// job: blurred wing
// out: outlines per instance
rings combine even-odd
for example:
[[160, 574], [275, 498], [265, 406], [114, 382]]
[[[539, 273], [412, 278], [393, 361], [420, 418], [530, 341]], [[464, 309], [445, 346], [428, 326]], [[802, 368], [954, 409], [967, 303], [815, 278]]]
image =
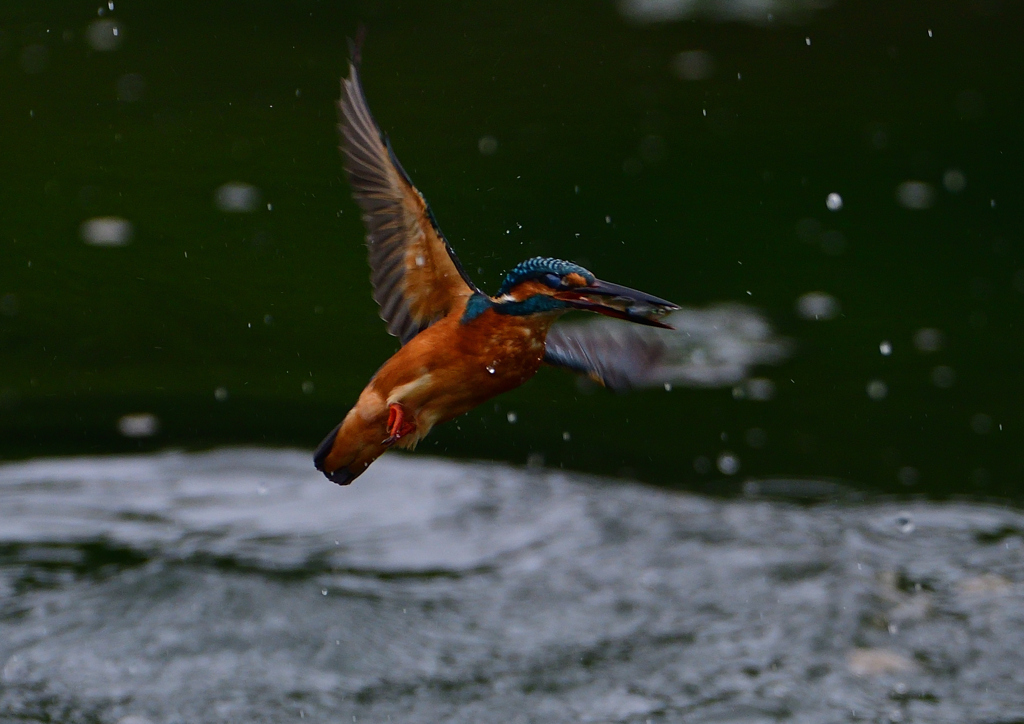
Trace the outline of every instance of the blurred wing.
[[705, 309], [680, 309], [661, 319], [675, 329], [661, 329], [608, 319], [579, 323], [556, 323], [548, 334], [544, 362], [587, 376], [609, 388], [618, 391], [675, 384], [699, 387], [713, 387], [733, 385], [743, 380], [754, 365], [779, 363], [788, 357], [790, 345], [787, 340], [777, 337], [768, 322], [755, 310], [739, 305], [722, 305]]
[[544, 362], [588, 377], [610, 389], [620, 391], [646, 386], [652, 371], [665, 356], [665, 344], [656, 338], [648, 338], [637, 334], [633, 324], [626, 322], [615, 323], [602, 321], [583, 324], [554, 324], [546, 340]]
[[350, 64], [349, 77], [343, 80], [339, 106], [341, 147], [348, 176], [366, 228], [373, 293], [389, 332], [399, 338], [403, 344], [454, 308], [460, 299], [477, 292], [436, 223], [428, 205], [401, 166], [370, 113], [358, 74], [358, 51]]

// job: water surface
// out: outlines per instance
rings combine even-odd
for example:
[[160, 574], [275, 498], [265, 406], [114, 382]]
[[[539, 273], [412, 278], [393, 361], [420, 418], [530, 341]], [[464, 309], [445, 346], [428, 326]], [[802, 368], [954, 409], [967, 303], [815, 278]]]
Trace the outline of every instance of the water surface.
[[[491, 722], [1013, 722], [1024, 717], [1024, 516], [1014, 510], [970, 503], [894, 503], [845, 499], [841, 488], [816, 481], [749, 480], [743, 498], [723, 500], [671, 492], [631, 482], [488, 464], [388, 454], [348, 489], [331, 485], [312, 469], [307, 452], [226, 448], [208, 453], [42, 459], [0, 467], [0, 706], [5, 721], [43, 722], [164, 723], [320, 721]], [[763, 494], [787, 491], [833, 499], [813, 506]]]

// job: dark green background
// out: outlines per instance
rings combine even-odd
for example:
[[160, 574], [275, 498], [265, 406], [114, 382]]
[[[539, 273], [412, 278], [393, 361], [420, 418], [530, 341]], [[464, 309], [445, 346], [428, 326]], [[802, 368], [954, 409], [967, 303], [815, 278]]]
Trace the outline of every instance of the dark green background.
[[[395, 349], [370, 297], [362, 231], [337, 155], [334, 102], [347, 57], [345, 38], [367, 23], [364, 80], [371, 107], [468, 268], [489, 292], [513, 263], [538, 253], [583, 261], [600, 276], [694, 306], [734, 299], [759, 306], [796, 345], [791, 362], [760, 372], [776, 380], [779, 395], [767, 404], [734, 399], [730, 389], [655, 391], [624, 396], [579, 390], [572, 376], [546, 369], [530, 384], [432, 433], [421, 452], [524, 461], [536, 452], [558, 465], [728, 493], [747, 475], [824, 478], [878, 491], [1020, 497], [1022, 408], [1020, 315], [1024, 301], [1021, 221], [1024, 60], [1019, 3], [848, 1], [795, 14], [776, 7], [772, 22], [727, 21], [709, 2], [706, 14], [667, 23], [631, 23], [613, 3], [119, 2], [110, 17], [123, 27], [123, 45], [109, 53], [89, 49], [85, 30], [101, 6], [94, 2], [6, 2], [0, 5], [0, 321], [0, 457], [237, 443], [312, 446], [340, 419], [377, 366]], [[123, 249], [87, 246], [78, 233], [84, 219], [116, 214], [133, 222], [135, 239]], [[214, 190], [229, 180], [255, 184], [263, 203], [251, 214], [223, 214], [214, 204]], [[804, 322], [793, 311], [796, 297], [817, 289], [836, 296], [844, 314], [829, 322]], [[675, 54], [697, 48], [713, 55], [717, 71], [708, 81], [683, 81], [671, 71]], [[846, 236], [844, 253], [832, 256], [798, 237], [797, 223], [808, 217]], [[143, 410], [160, 417], [160, 434], [143, 442], [121, 438], [114, 427], [120, 415]], [[936, 188], [934, 207], [912, 212], [896, 203], [895, 188], [910, 178]], [[736, 479], [695, 472], [693, 460], [729, 449], [743, 464]], [[922, 326], [942, 329], [947, 346], [931, 356], [916, 352], [910, 338]], [[118, 100], [117, 82], [128, 73], [141, 74], [146, 90], [137, 102]], [[939, 363], [956, 369], [955, 386], [939, 390], [929, 377]], [[960, 168], [968, 186], [956, 196], [942, 189], [942, 174]], [[756, 425], [768, 433], [765, 448], [746, 446], [744, 432]], [[864, 385], [884, 379], [890, 395], [872, 402]], [[481, 155], [477, 141], [488, 134], [499, 141], [496, 155]], [[898, 471], [908, 465], [920, 473], [914, 486], [900, 484]], [[980, 413], [993, 420], [990, 432], [979, 435], [970, 423]], [[825, 209], [829, 192], [843, 194], [843, 211]], [[26, 61], [26, 53], [44, 53], [45, 69]], [[877, 351], [885, 338], [894, 344], [890, 358]]]

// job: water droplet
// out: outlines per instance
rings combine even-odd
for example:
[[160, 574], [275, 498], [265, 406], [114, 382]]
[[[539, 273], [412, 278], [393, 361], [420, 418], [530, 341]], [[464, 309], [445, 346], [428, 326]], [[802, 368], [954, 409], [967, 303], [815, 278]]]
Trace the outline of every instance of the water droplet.
[[125, 415], [120, 418], [117, 423], [117, 429], [124, 437], [136, 438], [149, 437], [155, 435], [159, 429], [159, 421], [157, 417], [150, 413], [139, 413]]
[[718, 470], [725, 475], [733, 475], [739, 471], [740, 467], [739, 459], [732, 452], [724, 451], [718, 457], [716, 463]]
[[947, 191], [951, 193], [960, 193], [966, 188], [966, 179], [964, 174], [958, 169], [948, 169], [943, 176], [943, 184]]
[[491, 365], [487, 365], [485, 369], [486, 369], [488, 373], [492, 375], [495, 374], [495, 367]]
[[315, 388], [314, 384], [311, 380], [307, 380], [302, 383], [301, 388], [303, 393], [308, 394], [312, 394]]
[[254, 211], [260, 200], [260, 192], [256, 187], [250, 184], [239, 182], [229, 182], [218, 187], [215, 192], [215, 204], [221, 211], [229, 213], [248, 213]]
[[215, 400], [219, 402], [223, 402], [227, 400], [229, 395], [227, 388], [222, 386], [215, 389], [214, 394]]
[[509, 411], [506, 416], [509, 423], [512, 424], [516, 423], [518, 418], [516, 413]]
[[886, 398], [888, 394], [888, 388], [885, 382], [881, 380], [871, 380], [866, 386], [867, 395], [873, 400], [881, 400]]
[[890, 356], [893, 350], [891, 342], [887, 340], [883, 340], [879, 345], [879, 349], [880, 353], [884, 356]]
[[839, 314], [840, 306], [836, 298], [824, 292], [809, 292], [798, 298], [796, 306], [797, 313], [804, 319], [821, 321], [833, 319]]
[[745, 442], [751, 447], [755, 449], [760, 449], [766, 446], [767, 440], [767, 434], [762, 428], [755, 427], [748, 430], [745, 435]]
[[944, 338], [943, 334], [940, 330], [932, 328], [923, 328], [914, 333], [913, 339], [913, 343], [916, 349], [923, 353], [930, 353], [938, 351], [943, 348]]
[[482, 155], [489, 156], [495, 154], [498, 149], [498, 142], [493, 136], [485, 135], [478, 140], [478, 147], [479, 151]]
[[415, 262], [417, 267], [423, 267], [425, 264], [425, 258], [421, 255], [417, 255], [415, 258]]
[[947, 389], [953, 386], [956, 378], [956, 374], [952, 368], [944, 365], [940, 365], [935, 367], [932, 371], [931, 378], [933, 384], [942, 389]]
[[86, 41], [93, 50], [104, 52], [112, 51], [118, 48], [122, 40], [123, 28], [117, 21], [107, 19], [93, 21], [86, 29]]
[[897, 187], [896, 194], [898, 203], [905, 208], [913, 210], [923, 210], [931, 207], [934, 199], [934, 192], [932, 186], [925, 182], [910, 180], [902, 183]]
[[805, 37], [805, 43], [808, 47], [809, 46], [811, 45], [811, 41], [810, 37]]
[[321, 588], [321, 593], [323, 596], [327, 596], [328, 594], [328, 589], [324, 588], [322, 590]]
[[97, 217], [85, 221], [80, 228], [81, 237], [86, 243], [96, 246], [124, 246], [132, 240], [133, 228], [131, 222], [119, 217]]
[[897, 473], [897, 479], [904, 485], [910, 486], [916, 484], [919, 478], [919, 471], [915, 468], [911, 466], [902, 466]]
[[745, 396], [751, 400], [764, 402], [772, 400], [775, 396], [776, 392], [776, 385], [771, 379], [765, 378], [750, 378], [744, 382], [744, 386]]
[[992, 419], [989, 415], [982, 413], [978, 413], [971, 417], [970, 424], [971, 428], [976, 434], [981, 435], [990, 434], [992, 427]]
[[570, 441], [571, 437], [570, 432], [566, 431], [562, 433], [562, 437], [563, 441]]
[[712, 55], [702, 50], [683, 51], [676, 55], [671, 64], [672, 69], [679, 78], [688, 81], [698, 81], [705, 80], [713, 75], [715, 68], [715, 63]]
[[826, 207], [831, 211], [840, 211], [843, 207], [843, 200], [839, 193], [832, 192], [827, 195], [826, 202]]
[[672, 384], [667, 382], [665, 384], [664, 382], [664, 387], [665, 391], [671, 391], [672, 389]]
[[911, 534], [916, 528], [911, 515], [907, 512], [901, 512], [896, 519], [896, 524], [900, 532], [904, 534]]

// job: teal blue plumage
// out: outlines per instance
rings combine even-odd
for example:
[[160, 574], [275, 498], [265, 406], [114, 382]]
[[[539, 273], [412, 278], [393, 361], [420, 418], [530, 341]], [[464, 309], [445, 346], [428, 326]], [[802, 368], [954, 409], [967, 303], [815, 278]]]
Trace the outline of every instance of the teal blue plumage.
[[498, 292], [498, 296], [506, 294], [520, 283], [531, 280], [545, 280], [546, 275], [552, 275], [555, 288], [562, 277], [572, 273], [576, 273], [582, 276], [590, 285], [596, 278], [590, 271], [574, 263], [555, 258], [543, 257], [535, 257], [519, 263], [509, 272]]
[[469, 323], [489, 309], [493, 309], [496, 313], [520, 316], [563, 310], [572, 308], [567, 302], [539, 293], [521, 301], [509, 301], [501, 299], [519, 285], [528, 281], [539, 281], [554, 289], [562, 288], [562, 277], [574, 273], [580, 275], [589, 284], [594, 282], [596, 278], [590, 271], [574, 263], [559, 259], [546, 257], [535, 257], [519, 263], [508, 273], [498, 292], [496, 301], [479, 292], [474, 294], [468, 301], [461, 319], [462, 324]]

